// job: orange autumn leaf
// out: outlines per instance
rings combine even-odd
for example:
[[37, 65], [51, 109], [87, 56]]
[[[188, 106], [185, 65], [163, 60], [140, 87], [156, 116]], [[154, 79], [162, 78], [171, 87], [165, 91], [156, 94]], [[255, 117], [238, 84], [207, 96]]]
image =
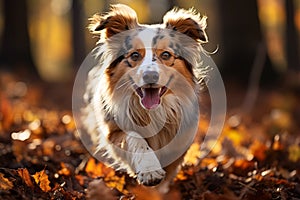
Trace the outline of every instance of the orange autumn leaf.
[[75, 175], [75, 178], [82, 187], [85, 183], [86, 177], [82, 175], [78, 174], [79, 175]]
[[230, 139], [235, 146], [240, 146], [241, 144], [245, 139], [245, 133], [244, 135], [243, 131], [234, 129], [229, 129], [231, 130], [227, 130], [226, 135], [226, 137]]
[[115, 176], [115, 172], [114, 169], [113, 169], [109, 167], [106, 167], [103, 163], [102, 165], [102, 170], [103, 176], [108, 177], [114, 177]]
[[47, 192], [51, 190], [51, 187], [49, 186], [50, 182], [48, 178], [48, 176], [45, 171], [45, 169], [39, 172], [36, 172], [33, 176], [33, 177], [35, 181], [44, 192]]
[[102, 167], [99, 162], [98, 164], [97, 164], [94, 158], [90, 158], [87, 163], [86, 166], [85, 170], [87, 174], [93, 178], [95, 178], [99, 177], [103, 175], [102, 172]]
[[89, 176], [93, 177], [91, 178], [103, 177], [104, 182], [106, 186], [110, 188], [114, 188], [118, 190], [124, 194], [129, 193], [124, 189], [125, 183], [125, 176], [119, 177], [120, 176], [116, 176], [115, 171], [111, 168], [107, 167], [102, 163], [96, 163], [96, 161], [94, 158], [90, 158], [88, 162], [87, 163], [85, 170]]
[[280, 135], [276, 134], [278, 135], [275, 135], [274, 140], [274, 142], [272, 146], [272, 149], [276, 151], [279, 151], [284, 149], [283, 142], [282, 144]]
[[128, 192], [128, 191], [124, 189], [125, 184], [126, 184], [125, 180], [125, 176], [120, 177], [116, 176], [109, 176], [111, 177], [106, 177], [104, 180], [105, 183], [107, 187], [111, 188], [115, 188], [116, 189], [124, 194], [127, 194]]
[[60, 165], [61, 165], [61, 168], [58, 172], [58, 174], [66, 176], [70, 176], [72, 174], [70, 168], [69, 170], [68, 165], [62, 162]]
[[0, 173], [0, 189], [3, 190], [9, 190], [13, 188], [13, 184], [9, 179], [4, 177], [4, 174]]
[[22, 168], [17, 170], [19, 176], [20, 176], [27, 186], [32, 187], [34, 186], [32, 181], [31, 178], [31, 177], [27, 169], [26, 168]]
[[181, 181], [186, 180], [188, 179], [187, 175], [183, 172], [185, 171], [180, 170], [177, 174], [175, 180], [177, 180]]
[[212, 158], [203, 158], [201, 161], [200, 166], [203, 167], [208, 167], [206, 168], [211, 169], [218, 166], [218, 161], [217, 163], [216, 159]]
[[259, 161], [263, 161], [266, 157], [267, 146], [259, 141], [258, 140], [254, 140], [251, 146], [250, 145], [250, 150], [254, 157], [258, 159]]
[[91, 157], [87, 163], [85, 170], [88, 174], [90, 176], [94, 178], [99, 177], [111, 177], [115, 175], [115, 171], [111, 168], [107, 167], [102, 163], [96, 163], [95, 159]]
[[184, 158], [184, 164], [187, 165], [194, 165], [196, 166], [199, 162], [200, 157], [201, 155], [200, 148], [200, 144], [198, 143], [193, 143], [187, 152]]

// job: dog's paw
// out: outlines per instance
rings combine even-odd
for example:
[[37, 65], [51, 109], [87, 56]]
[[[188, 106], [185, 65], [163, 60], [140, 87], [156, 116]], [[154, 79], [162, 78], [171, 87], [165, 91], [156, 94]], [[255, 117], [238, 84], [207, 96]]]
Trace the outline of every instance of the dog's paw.
[[146, 186], [153, 186], [157, 185], [164, 179], [165, 175], [165, 171], [162, 169], [157, 169], [159, 170], [152, 171], [148, 171], [144, 172], [142, 171], [137, 173], [137, 178], [140, 183]]
[[166, 173], [162, 168], [158, 159], [155, 154], [154, 154], [150, 148], [148, 148], [150, 152], [149, 152], [145, 154], [137, 154], [135, 158], [136, 158], [135, 167], [136, 165], [137, 178], [140, 183], [146, 186], [153, 186], [159, 184], [164, 178]]

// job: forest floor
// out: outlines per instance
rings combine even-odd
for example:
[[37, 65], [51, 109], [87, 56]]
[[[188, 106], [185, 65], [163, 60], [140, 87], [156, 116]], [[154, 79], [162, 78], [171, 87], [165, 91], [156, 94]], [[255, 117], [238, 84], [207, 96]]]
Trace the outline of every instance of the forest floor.
[[[244, 199], [248, 200], [267, 199], [300, 200], [300, 94], [299, 89], [275, 88], [262, 89], [253, 108], [245, 113], [239, 106], [242, 102], [245, 90], [241, 88], [234, 89], [230, 86], [227, 92], [228, 96], [228, 109], [226, 121], [222, 132], [210, 154], [200, 159], [203, 153], [198, 149], [201, 145], [200, 139], [193, 144], [185, 160], [186, 164], [178, 174], [167, 194], [162, 195], [152, 188], [138, 186], [133, 179], [122, 173], [117, 172], [97, 161], [86, 151], [77, 134], [71, 108], [71, 100], [72, 84], [52, 85], [22, 82], [18, 81], [11, 75], [0, 75], [0, 199], [6, 200], [15, 199], [102, 199], [106, 200], [115, 199], [125, 200], [130, 199], [147, 200], [172, 199], [237, 200]], [[200, 124], [200, 132], [205, 132], [209, 123], [204, 116]], [[201, 133], [196, 137], [204, 137]]]

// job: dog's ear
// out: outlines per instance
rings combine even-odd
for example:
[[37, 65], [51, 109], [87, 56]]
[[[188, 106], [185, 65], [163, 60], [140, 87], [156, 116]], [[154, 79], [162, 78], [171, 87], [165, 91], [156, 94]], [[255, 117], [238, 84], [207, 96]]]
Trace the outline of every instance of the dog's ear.
[[194, 9], [184, 10], [186, 9], [180, 9], [174, 8], [174, 9], [166, 13], [163, 19], [164, 25], [165, 23], [166, 28], [173, 30], [178, 31], [194, 39], [203, 43], [204, 43], [208, 42], [208, 38], [205, 29], [207, 25], [206, 21], [207, 17], [205, 16], [201, 17], [199, 12], [198, 14]]
[[105, 36], [108, 38], [116, 34], [127, 30], [132, 29], [138, 26], [138, 22], [136, 13], [134, 10], [127, 6], [122, 4], [114, 4], [116, 5], [112, 5], [110, 10], [107, 14], [103, 15], [95, 14], [92, 18], [88, 19], [90, 20], [89, 30], [94, 34], [102, 34], [103, 31], [105, 31]]

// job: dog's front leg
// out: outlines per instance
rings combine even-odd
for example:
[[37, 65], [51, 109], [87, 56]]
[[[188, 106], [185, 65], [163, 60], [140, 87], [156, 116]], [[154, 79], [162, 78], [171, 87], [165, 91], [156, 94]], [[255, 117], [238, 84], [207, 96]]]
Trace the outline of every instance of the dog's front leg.
[[158, 159], [154, 152], [150, 147], [145, 139], [138, 134], [134, 132], [129, 132], [126, 137], [125, 144], [127, 150], [126, 155], [128, 161], [132, 168], [135, 172], [137, 176], [138, 181], [144, 185], [151, 186], [157, 185], [159, 183], [163, 180], [165, 176], [165, 172], [162, 168]]

